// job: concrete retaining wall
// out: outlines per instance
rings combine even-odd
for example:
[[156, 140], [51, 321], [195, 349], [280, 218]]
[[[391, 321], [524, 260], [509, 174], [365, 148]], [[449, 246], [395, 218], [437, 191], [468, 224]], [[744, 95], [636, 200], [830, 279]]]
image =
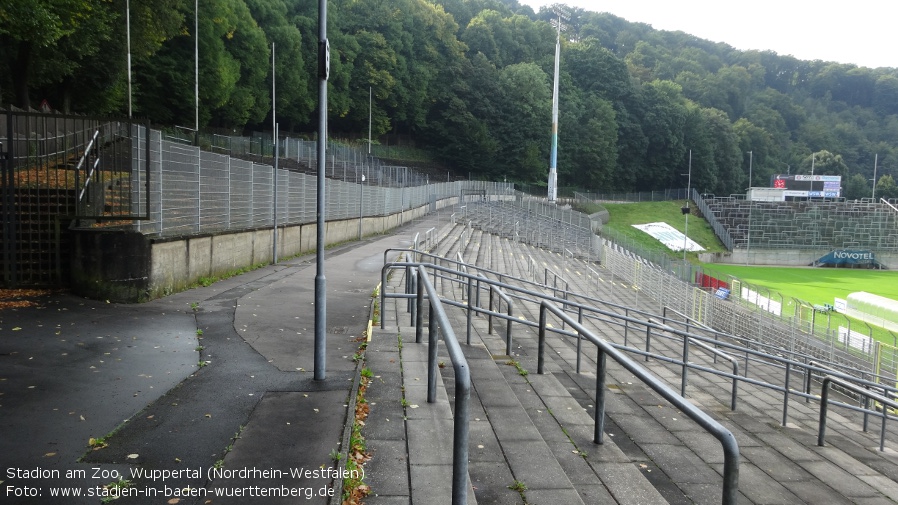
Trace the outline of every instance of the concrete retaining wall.
[[[92, 229], [74, 231], [75, 251], [72, 268], [72, 291], [83, 296], [119, 302], [143, 302], [184, 290], [206, 278], [220, 277], [251, 266], [272, 263], [274, 232], [271, 228], [218, 234], [164, 238], [152, 238], [135, 231]], [[309, 223], [278, 228], [278, 258], [285, 258], [316, 251], [317, 245], [317, 223]], [[362, 237], [381, 234], [428, 213], [430, 205], [423, 206], [386, 216], [366, 217], [362, 219]], [[359, 236], [359, 218], [326, 222], [326, 246], [356, 240]], [[438, 201], [437, 208], [442, 208], [458, 200], [456, 196]]]
[[[699, 253], [699, 261], [710, 263], [774, 266], [807, 266], [831, 251], [830, 249], [812, 250], [751, 249], [751, 250], [738, 249], [731, 252], [717, 253]], [[898, 254], [890, 253], [876, 254], [876, 260], [890, 269], [898, 268]]]

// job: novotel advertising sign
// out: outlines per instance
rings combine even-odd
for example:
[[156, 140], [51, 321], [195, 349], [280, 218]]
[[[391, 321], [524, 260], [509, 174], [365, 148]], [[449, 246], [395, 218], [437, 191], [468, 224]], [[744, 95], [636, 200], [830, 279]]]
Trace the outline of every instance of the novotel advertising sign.
[[875, 256], [873, 252], [868, 250], [835, 250], [817, 260], [819, 264], [831, 264], [835, 265], [856, 264], [869, 264], [875, 262]]

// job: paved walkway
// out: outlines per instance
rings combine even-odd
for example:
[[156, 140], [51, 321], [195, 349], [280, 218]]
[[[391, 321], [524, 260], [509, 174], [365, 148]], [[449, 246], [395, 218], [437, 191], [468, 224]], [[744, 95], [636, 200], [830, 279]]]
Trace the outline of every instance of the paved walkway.
[[[448, 219], [439, 213], [412, 223], [389, 235], [337, 247], [326, 252], [327, 306], [326, 380], [313, 381], [315, 255], [292, 259], [239, 276], [140, 305], [111, 304], [60, 294], [37, 298], [37, 307], [0, 310], [0, 460], [3, 503], [98, 503], [98, 495], [111, 493], [101, 487], [121, 478], [132, 482], [126, 492], [134, 496], [116, 503], [165, 503], [177, 497], [183, 503], [329, 503], [328, 496], [336, 494], [331, 453], [341, 451], [350, 395], [357, 376], [355, 356], [367, 324], [371, 295], [378, 282], [385, 248], [410, 246], [412, 236]], [[270, 489], [293, 498], [260, 497]], [[61, 492], [80, 493], [80, 498], [52, 497]], [[89, 439], [101, 439], [92, 451]]]

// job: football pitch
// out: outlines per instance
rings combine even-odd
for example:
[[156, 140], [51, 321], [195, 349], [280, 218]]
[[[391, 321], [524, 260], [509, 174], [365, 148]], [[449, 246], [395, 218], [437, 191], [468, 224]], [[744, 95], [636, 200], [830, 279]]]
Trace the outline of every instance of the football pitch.
[[772, 267], [719, 264], [705, 264], [704, 268], [706, 274], [726, 280], [726, 275], [732, 276], [750, 285], [763, 286], [786, 297], [793, 297], [816, 305], [833, 304], [835, 298], [845, 299], [850, 293], [864, 291], [898, 301], [898, 271], [859, 269], [807, 267]]

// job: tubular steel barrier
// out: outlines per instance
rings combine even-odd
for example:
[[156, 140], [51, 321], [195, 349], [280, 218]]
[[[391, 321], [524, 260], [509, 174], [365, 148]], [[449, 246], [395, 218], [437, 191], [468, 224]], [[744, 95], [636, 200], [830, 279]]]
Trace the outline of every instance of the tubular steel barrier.
[[855, 393], [882, 403], [883, 406], [881, 414], [877, 411], [850, 406], [837, 402], [833, 403], [841, 406], [873, 413], [882, 417], [882, 423], [880, 433], [880, 445], [879, 450], [884, 452], [884, 447], [886, 432], [886, 422], [889, 417], [885, 407], [888, 406], [894, 409], [898, 409], [898, 403], [889, 398], [866, 390], [845, 380], [833, 376], [827, 375], [823, 380], [822, 387], [820, 413], [817, 446], [826, 446], [824, 441], [829, 400], [830, 384], [836, 384]]
[[[501, 287], [508, 297], [539, 305], [541, 301], [548, 300], [564, 308], [559, 310], [570, 313], [576, 310], [581, 320], [596, 321], [622, 327], [625, 332], [636, 327], [645, 328], [646, 345], [644, 349], [619, 344], [609, 343], [616, 349], [656, 360], [713, 374], [779, 392], [782, 396], [782, 424], [786, 426], [790, 397], [796, 396], [811, 400], [818, 399], [800, 389], [791, 389], [790, 384], [792, 375], [797, 372], [806, 374], [823, 371], [803, 360], [791, 359], [781, 356], [790, 353], [772, 347], [766, 352], [745, 346], [764, 348], [752, 342], [746, 344], [739, 338], [717, 332], [712, 336], [699, 335], [650, 322], [649, 318], [661, 316], [623, 307], [624, 314], [598, 308], [594, 305], [604, 305], [612, 309], [620, 308], [606, 302], [576, 294], [583, 302], [559, 297], [510, 284], [504, 281], [512, 281], [542, 289], [553, 289], [543, 285], [497, 273], [471, 265], [465, 265], [470, 269], [502, 276], [498, 281], [481, 277], [479, 282]], [[655, 337], [674, 338], [663, 333], [673, 334], [676, 339], [690, 340], [691, 345], [700, 342], [719, 351], [722, 347], [729, 356], [738, 353], [745, 354], [745, 367], [741, 375], [719, 370], [688, 361], [688, 355], [674, 358], [652, 352], [651, 340]], [[783, 382], [774, 382], [748, 377], [748, 365], [752, 360], [783, 371]], [[466, 279], [474, 277], [475, 273], [463, 273], [456, 269], [433, 264], [424, 264], [434, 271], [439, 279], [460, 285], [464, 284]], [[851, 381], [861, 387], [877, 388], [888, 394], [898, 394], [898, 388], [893, 388], [845, 374], [835, 374], [846, 380]], [[474, 304], [443, 300], [445, 304], [507, 320], [508, 315], [482, 308]], [[393, 268], [407, 268], [408, 263], [387, 263], [382, 270], [382, 282], [386, 277], [386, 270]], [[538, 328], [537, 322], [517, 317], [513, 320], [519, 325]], [[552, 332], [580, 339], [579, 332], [556, 328]], [[423, 253], [425, 257], [430, 256], [448, 264], [457, 264], [453, 260]], [[393, 293], [390, 298], [405, 298], [415, 296], [410, 294]], [[388, 295], [381, 289], [381, 307]], [[644, 315], [646, 320], [636, 319], [629, 314]], [[578, 362], [580, 358], [580, 349], [578, 344]], [[721, 356], [716, 352], [710, 352], [714, 356]], [[678, 321], [661, 318], [667, 321]]]
[[[704, 350], [712, 355], [715, 361], [718, 356], [730, 362], [732, 366], [733, 371], [731, 399], [731, 410], [735, 411], [737, 403], [739, 366], [737, 359], [715, 348], [700, 341], [692, 339], [686, 334], [683, 339], [683, 360], [681, 375], [681, 389], [680, 394], [685, 397], [687, 385], [688, 368], [688, 346], [692, 344]], [[655, 322], [651, 318], [649, 322]], [[668, 326], [662, 324], [663, 328]]]
[[455, 378], [455, 405], [453, 425], [453, 456], [452, 505], [465, 505], [467, 501], [468, 455], [468, 415], [471, 386], [470, 371], [465, 357], [449, 321], [437, 292], [430, 280], [423, 265], [416, 267], [417, 275], [417, 292], [415, 296], [417, 310], [416, 325], [416, 342], [420, 342], [422, 334], [423, 305], [425, 293], [428, 299], [428, 388], [427, 399], [428, 403], [434, 403], [436, 398], [438, 330], [442, 335], [453, 367]]
[[[489, 286], [490, 294], [489, 301], [488, 334], [493, 334], [493, 317], [491, 313], [494, 305], [494, 294], [498, 295], [499, 299], [505, 301], [507, 310], [506, 331], [506, 355], [511, 355], [512, 341], [512, 324], [514, 313], [514, 301], [499, 288], [491, 284]], [[497, 312], [500, 307], [500, 302], [497, 300]]]
[[605, 357], [609, 356], [648, 386], [684, 413], [720, 441], [724, 454], [722, 505], [736, 505], [738, 496], [739, 454], [738, 444], [733, 434], [718, 422], [678, 394], [656, 377], [604, 340], [599, 338], [561, 310], [544, 300], [540, 304], [538, 356], [538, 366], [537, 373], [544, 374], [544, 355], [547, 324], [546, 311], [551, 312], [557, 317], [564, 320], [597, 347], [596, 395], [594, 443], [603, 444], [605, 397]]

